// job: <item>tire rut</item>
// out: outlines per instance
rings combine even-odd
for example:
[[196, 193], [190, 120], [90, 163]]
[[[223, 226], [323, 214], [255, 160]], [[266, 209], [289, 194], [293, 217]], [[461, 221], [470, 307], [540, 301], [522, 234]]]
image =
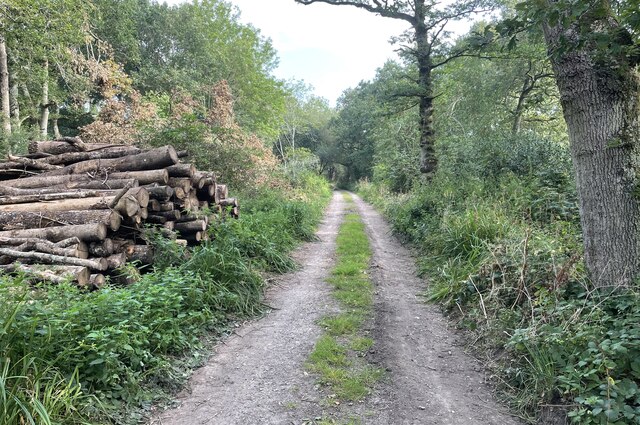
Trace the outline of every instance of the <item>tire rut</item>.
[[280, 277], [267, 293], [266, 302], [276, 308], [265, 317], [242, 327], [216, 348], [208, 364], [194, 372], [189, 389], [179, 395], [180, 407], [158, 414], [150, 423], [154, 425], [313, 424], [317, 418], [333, 418], [339, 423], [355, 417], [359, 425], [520, 425], [493, 397], [491, 386], [487, 384], [481, 363], [465, 354], [457, 334], [448, 328], [446, 320], [435, 306], [426, 304], [418, 295], [425, 290], [424, 282], [416, 276], [414, 260], [409, 251], [393, 236], [387, 223], [374, 209], [356, 196], [352, 195], [366, 228], [372, 251], [371, 277], [375, 287], [374, 315], [364, 330], [376, 341], [367, 357], [373, 364], [386, 370], [386, 375], [370, 397], [359, 402], [331, 406], [327, 399], [329, 389], [316, 385], [316, 377], [305, 372], [304, 365], [323, 329], [316, 324], [320, 318], [340, 311], [331, 296], [331, 288], [325, 281], [334, 265], [335, 240], [346, 209], [341, 193], [335, 192], [318, 232], [319, 242], [303, 244], [293, 255], [301, 265], [301, 270]]
[[457, 335], [447, 327], [446, 320], [435, 306], [426, 304], [419, 296], [424, 290], [424, 282], [416, 276], [415, 262], [411, 254], [391, 233], [389, 225], [372, 207], [353, 194], [360, 215], [365, 224], [373, 253], [371, 275], [376, 290], [375, 303], [375, 322], [371, 330], [376, 342], [372, 356], [373, 361], [388, 371], [386, 379], [371, 400], [379, 405], [375, 410], [379, 413], [365, 420], [365, 424], [478, 425], [514, 425], [520, 423], [493, 399], [491, 386], [486, 383], [482, 365], [476, 360], [465, 354]]
[[335, 192], [317, 233], [320, 241], [307, 243], [294, 252], [294, 257], [301, 266], [298, 271], [279, 277], [267, 293], [265, 302], [275, 308], [266, 317], [237, 329], [234, 334], [217, 346], [209, 362], [195, 372], [190, 381], [189, 389], [178, 396], [180, 407], [159, 414], [150, 422], [157, 425], [243, 424], [270, 424], [299, 423], [304, 418], [322, 414], [320, 404], [322, 397], [314, 377], [304, 372], [304, 364], [316, 341], [323, 331], [316, 323], [319, 318], [336, 311], [336, 306], [330, 295], [330, 287], [324, 282], [333, 266], [336, 236], [344, 214], [345, 204], [340, 193]]

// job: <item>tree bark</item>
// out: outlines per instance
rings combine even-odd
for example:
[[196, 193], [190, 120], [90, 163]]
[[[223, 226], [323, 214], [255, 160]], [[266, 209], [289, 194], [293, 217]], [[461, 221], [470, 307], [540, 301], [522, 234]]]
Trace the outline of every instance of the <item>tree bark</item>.
[[134, 155], [130, 155], [125, 157], [109, 159], [97, 159], [80, 162], [69, 165], [59, 170], [51, 171], [42, 175], [51, 176], [73, 174], [78, 174], [104, 172], [125, 172], [155, 170], [160, 170], [168, 166], [176, 164], [179, 160], [173, 147], [168, 146], [153, 149]]
[[93, 242], [88, 245], [88, 249], [90, 254], [95, 256], [102, 257], [108, 257], [116, 252], [114, 243], [112, 239], [107, 238], [103, 241], [99, 242]]
[[[99, 289], [105, 285], [106, 281], [105, 276], [102, 274], [91, 274], [89, 277], [88, 286], [89, 286], [93, 289]], [[79, 281], [78, 284], [80, 286], [86, 286], [87, 284], [82, 285]]]
[[9, 75], [5, 37], [0, 35], [0, 96], [2, 108], [1, 107], [2, 117], [2, 127], [5, 134], [10, 135], [12, 130], [10, 116], [10, 102], [9, 79]]
[[132, 249], [127, 255], [127, 259], [130, 261], [137, 261], [144, 265], [148, 265], [153, 263], [154, 252], [152, 247], [148, 245], [133, 245]]
[[56, 211], [44, 212], [40, 211], [12, 212], [0, 212], [0, 230], [11, 230], [30, 229], [59, 226], [70, 225], [98, 223], [102, 223], [109, 227], [112, 231], [116, 231], [120, 228], [122, 217], [118, 212], [109, 210], [70, 210], [66, 211]]
[[20, 109], [18, 97], [19, 91], [19, 84], [17, 80], [13, 78], [10, 85], [10, 114], [12, 121], [12, 130], [19, 129], [21, 126], [20, 113]]
[[7, 180], [0, 182], [1, 185], [17, 188], [31, 188], [50, 187], [54, 185], [65, 185], [74, 182], [80, 183], [83, 182], [94, 182], [98, 181], [108, 183], [109, 179], [119, 180], [124, 179], [132, 179], [137, 180], [140, 185], [144, 185], [156, 183], [165, 184], [168, 180], [168, 174], [166, 170], [162, 169], [155, 170], [120, 172], [90, 175], [87, 174], [75, 175], [76, 174], [51, 176], [47, 175], [39, 175], [17, 179]]
[[[111, 203], [114, 199], [114, 196], [105, 196], [101, 197], [95, 197], [75, 199], [64, 199], [46, 202], [39, 202], [20, 204], [0, 205], [0, 212], [7, 212], [30, 211], [39, 212], [66, 211], [84, 209], [92, 209], [96, 210], [109, 209]], [[140, 208], [138, 200], [132, 195], [127, 194], [123, 196], [113, 209], [125, 217], [129, 217], [133, 216], [139, 212]]]
[[57, 140], [31, 141], [28, 146], [28, 150], [30, 154], [40, 153], [44, 153], [52, 155], [57, 155], [66, 153], [99, 150], [110, 148], [126, 147], [129, 145], [115, 144], [90, 144], [78, 143], [79, 138], [73, 138], [67, 137]]
[[15, 258], [20, 258], [33, 259], [41, 262], [86, 267], [93, 270], [103, 271], [107, 269], [108, 263], [105, 259], [101, 258], [97, 259], [84, 259], [51, 254], [38, 252], [24, 252], [13, 249], [5, 248], [0, 248], [0, 255], [3, 255]]
[[89, 283], [90, 273], [88, 267], [76, 266], [69, 266], [51, 265], [47, 266], [39, 265], [27, 265], [17, 263], [13, 264], [0, 266], [0, 269], [12, 272], [19, 272], [23, 273], [29, 278], [60, 284], [66, 281], [74, 281], [80, 286], [85, 286]]
[[107, 257], [106, 258], [108, 265], [108, 269], [116, 269], [121, 267], [124, 266], [127, 260], [127, 257], [125, 253], [116, 253], [118, 254], [113, 254]]
[[59, 110], [59, 106], [56, 102], [53, 106], [54, 111], [52, 121], [53, 126], [54, 136], [56, 139], [60, 139], [62, 137], [58, 126]]
[[43, 158], [39, 160], [48, 164], [57, 165], [68, 165], [79, 162], [96, 159], [111, 159], [124, 157], [129, 155], [133, 155], [141, 153], [141, 149], [131, 146], [124, 146], [107, 149], [104, 149], [81, 152], [71, 152]]
[[102, 223], [95, 223], [90, 224], [63, 226], [44, 228], [19, 230], [1, 231], [0, 238], [33, 238], [44, 239], [55, 242], [70, 238], [75, 237], [82, 241], [88, 242], [105, 240], [107, 233], [107, 227]]
[[39, 122], [40, 132], [40, 136], [44, 138], [48, 138], [48, 132], [49, 110], [50, 105], [49, 102], [49, 86], [48, 84], [49, 74], [48, 70], [49, 66], [48, 59], [45, 59], [44, 66], [44, 80], [42, 84], [42, 94], [40, 107], [41, 111]]
[[[575, 50], [564, 51], [551, 56], [564, 114], [567, 125], [579, 199], [580, 213], [585, 251], [585, 264], [596, 287], [630, 285], [640, 270], [640, 252], [639, 248], [640, 212], [637, 193], [640, 159], [639, 152], [640, 134], [639, 111], [640, 87], [637, 73], [629, 65], [616, 63], [619, 58], [596, 63], [588, 46]], [[544, 32], [547, 45], [552, 52], [557, 51], [562, 39], [575, 40], [578, 29], [544, 25]], [[592, 26], [610, 28], [613, 21], [603, 19]]]
[[189, 163], [179, 163], [181, 164], [176, 164], [172, 166], [166, 167], [170, 177], [185, 177], [193, 180], [196, 173], [196, 169], [194, 165]]
[[420, 141], [419, 139], [420, 151], [420, 171], [424, 174], [431, 178], [437, 170], [438, 163], [435, 151], [435, 132], [433, 122], [433, 115], [434, 111], [433, 100], [433, 89], [432, 72], [433, 68], [431, 56], [431, 45], [429, 39], [429, 30], [425, 23], [427, 11], [423, 0], [419, 0], [415, 2], [415, 22], [414, 26], [416, 46], [416, 57], [418, 68], [418, 84], [420, 88], [419, 101]]
[[46, 163], [39, 160], [13, 156], [9, 155], [8, 159], [11, 161], [5, 162], [0, 164], [0, 170], [6, 170], [23, 168], [27, 168], [33, 170], [51, 171], [54, 170], [61, 169], [62, 167]]
[[87, 259], [89, 254], [87, 245], [83, 243], [73, 246], [63, 248], [57, 246], [53, 243], [45, 240], [34, 240], [36, 241], [26, 242], [14, 248], [17, 251], [25, 252], [30, 251], [36, 251], [42, 253], [46, 253], [61, 256], [68, 256], [83, 259]]
[[184, 222], [179, 222], [175, 224], [175, 230], [182, 233], [193, 233], [206, 230], [207, 224], [206, 220], [196, 220], [192, 221]]

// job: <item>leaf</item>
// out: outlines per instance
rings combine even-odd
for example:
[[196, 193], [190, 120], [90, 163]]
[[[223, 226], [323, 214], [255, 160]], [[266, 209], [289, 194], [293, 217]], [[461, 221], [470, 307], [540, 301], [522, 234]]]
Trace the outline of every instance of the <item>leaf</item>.
[[104, 358], [99, 358], [90, 362], [89, 365], [98, 365], [104, 363]]

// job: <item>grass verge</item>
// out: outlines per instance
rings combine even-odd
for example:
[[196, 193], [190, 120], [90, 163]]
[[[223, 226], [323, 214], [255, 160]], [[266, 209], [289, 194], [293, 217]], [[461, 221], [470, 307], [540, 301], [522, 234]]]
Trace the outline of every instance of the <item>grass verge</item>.
[[[318, 374], [320, 382], [330, 387], [336, 398], [331, 402], [352, 401], [359, 400], [367, 396], [375, 384], [382, 377], [382, 371], [368, 364], [365, 355], [373, 344], [373, 340], [363, 335], [363, 325], [371, 315], [373, 302], [373, 286], [367, 273], [371, 254], [368, 239], [362, 222], [358, 214], [349, 212], [340, 228], [337, 238], [337, 262], [327, 282], [334, 287], [333, 296], [340, 302], [343, 312], [339, 314], [325, 317], [319, 322], [325, 329], [325, 333], [318, 341], [309, 357], [307, 365], [310, 370]], [[343, 194], [351, 212], [354, 204], [349, 194]]]

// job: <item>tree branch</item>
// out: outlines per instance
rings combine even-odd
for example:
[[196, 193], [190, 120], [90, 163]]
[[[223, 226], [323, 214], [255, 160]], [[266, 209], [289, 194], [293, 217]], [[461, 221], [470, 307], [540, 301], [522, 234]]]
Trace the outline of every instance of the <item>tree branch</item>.
[[396, 19], [404, 20], [414, 25], [416, 21], [414, 16], [404, 13], [392, 10], [389, 9], [386, 0], [383, 5], [379, 0], [373, 0], [373, 5], [355, 0], [294, 0], [298, 3], [305, 5], [309, 5], [315, 3], [324, 3], [332, 5], [345, 5], [363, 9], [381, 16]]

